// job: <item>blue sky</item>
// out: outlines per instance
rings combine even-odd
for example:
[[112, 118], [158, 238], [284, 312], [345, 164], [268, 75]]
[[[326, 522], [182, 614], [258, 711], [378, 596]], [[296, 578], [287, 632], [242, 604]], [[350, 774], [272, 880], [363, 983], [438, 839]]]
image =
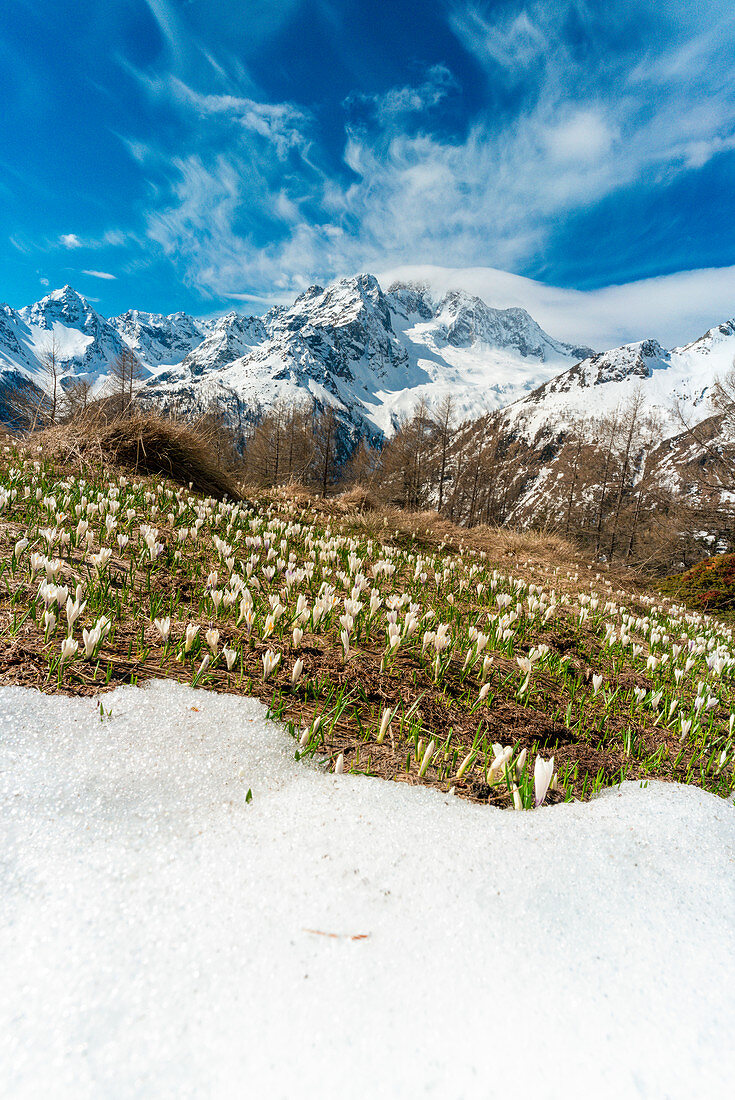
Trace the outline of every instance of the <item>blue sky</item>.
[[262, 302], [291, 298], [309, 283], [360, 270], [385, 272], [406, 264], [505, 270], [557, 287], [586, 290], [735, 265], [732, 200], [735, 177], [735, 10], [730, 0], [495, 2], [445, 0], [57, 0], [5, 0], [0, 28], [0, 228], [0, 298], [19, 306], [68, 281], [108, 314], [130, 307], [210, 313], [226, 307], [260, 312]]

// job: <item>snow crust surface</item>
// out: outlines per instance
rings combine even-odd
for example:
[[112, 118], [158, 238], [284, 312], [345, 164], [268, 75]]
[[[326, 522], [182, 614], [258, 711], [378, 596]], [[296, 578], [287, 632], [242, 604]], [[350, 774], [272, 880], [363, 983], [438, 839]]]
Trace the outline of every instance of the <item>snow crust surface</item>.
[[51, 697], [23, 688], [0, 688], [0, 783], [2, 806], [0, 965], [0, 1089], [5, 1097], [334, 1096], [730, 1097], [734, 1078], [735, 812], [733, 806], [691, 787], [626, 785], [591, 802], [517, 814], [469, 804], [429, 790], [322, 772], [293, 759], [294, 742], [257, 702], [160, 681], [143, 688], [121, 688], [99, 701]]

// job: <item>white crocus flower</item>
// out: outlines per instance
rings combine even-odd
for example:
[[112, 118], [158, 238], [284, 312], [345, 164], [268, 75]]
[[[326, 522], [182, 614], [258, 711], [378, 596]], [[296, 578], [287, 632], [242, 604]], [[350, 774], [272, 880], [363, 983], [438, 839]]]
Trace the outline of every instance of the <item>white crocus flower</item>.
[[463, 760], [460, 765], [458, 769], [456, 775], [457, 779], [463, 778], [462, 777], [472, 761], [474, 754], [472, 750]]
[[100, 574], [108, 564], [112, 556], [112, 550], [103, 546], [98, 553], [91, 555], [90, 560], [97, 570]]
[[222, 650], [222, 654], [224, 657], [228, 671], [231, 671], [237, 657], [237, 652], [235, 649], [225, 646]]
[[554, 757], [547, 761], [544, 760], [537, 754], [534, 767], [534, 782], [535, 804], [538, 808], [543, 802], [546, 796], [554, 774]]
[[504, 747], [499, 744], [493, 744], [494, 758], [487, 772], [487, 780], [490, 784], [494, 779], [508, 763], [512, 755], [512, 747]]
[[281, 658], [281, 654], [276, 654], [273, 650], [268, 650], [262, 655], [263, 673], [264, 679], [268, 679], [280, 662]]
[[85, 657], [90, 658], [94, 655], [95, 650], [101, 639], [101, 632], [98, 625], [89, 630], [83, 629], [82, 634]]
[[377, 737], [377, 743], [380, 744], [383, 742], [385, 735], [390, 726], [392, 720], [393, 714], [390, 708], [384, 708]]
[[73, 629], [74, 625], [87, 606], [86, 601], [81, 603], [77, 597], [73, 602], [69, 596], [66, 601], [65, 612], [69, 628]]
[[423, 755], [419, 770], [419, 777], [423, 777], [432, 759], [436, 746], [435, 740], [431, 740], [426, 749]]
[[304, 667], [304, 661], [299, 657], [294, 664], [291, 675], [291, 683], [295, 685], [300, 679], [303, 673]]
[[205, 639], [207, 643], [212, 651], [213, 655], [216, 654], [220, 635], [219, 630], [215, 628], [210, 628], [205, 633]]
[[70, 636], [64, 639], [61, 645], [61, 656], [63, 661], [71, 660], [76, 654], [78, 650], [78, 642]]
[[170, 617], [163, 618], [158, 618], [154, 619], [153, 624], [164, 643], [168, 642], [170, 634]]
[[185, 639], [184, 652], [188, 653], [191, 649], [199, 631], [199, 626], [194, 624], [189, 623], [186, 628]]

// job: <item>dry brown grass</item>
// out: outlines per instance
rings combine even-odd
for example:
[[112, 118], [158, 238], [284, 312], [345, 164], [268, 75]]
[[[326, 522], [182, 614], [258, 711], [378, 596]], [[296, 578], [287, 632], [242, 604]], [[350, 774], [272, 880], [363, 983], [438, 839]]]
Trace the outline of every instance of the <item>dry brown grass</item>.
[[380, 509], [379, 503], [375, 497], [367, 488], [360, 486], [355, 486], [340, 494], [338, 500], [348, 508], [353, 509], [359, 512], [374, 512]]
[[294, 480], [270, 492], [264, 491], [262, 487], [255, 490], [257, 493], [277, 499], [289, 501], [302, 505], [309, 503], [313, 503], [311, 491], [300, 482]]
[[[587, 561], [576, 545], [560, 536], [550, 532], [482, 526], [468, 528], [459, 526], [432, 510], [412, 512], [389, 506], [377, 506], [360, 520], [364, 528], [372, 528], [376, 536], [385, 535], [407, 539], [430, 548], [445, 547], [458, 551], [462, 547], [484, 550], [490, 558], [498, 560], [510, 557], [521, 562], [526, 560], [567, 567], [570, 563]], [[346, 495], [337, 500], [346, 505], [348, 510], [361, 511], [350, 507], [351, 503]]]
[[195, 424], [163, 417], [152, 411], [136, 411], [124, 416], [108, 416], [103, 403], [99, 403], [70, 421], [29, 434], [27, 442], [42, 448], [45, 456], [52, 457], [65, 467], [87, 469], [99, 463], [112, 468], [122, 467], [136, 474], [161, 474], [213, 498], [243, 500], [234, 475], [222, 465], [205, 431]]
[[[365, 488], [355, 487], [335, 497], [324, 498], [315, 496], [300, 483], [292, 483], [272, 490], [253, 489], [252, 495], [276, 504], [288, 501], [310, 516], [331, 517], [355, 527], [360, 533], [376, 539], [410, 543], [416, 547], [457, 551], [466, 548], [484, 550], [490, 559], [501, 561], [509, 557], [519, 564], [526, 562], [565, 569], [576, 563], [585, 567], [591, 566], [592, 559], [573, 542], [556, 533], [542, 530], [524, 530], [482, 525], [470, 528], [457, 525], [434, 510], [410, 511], [395, 506], [382, 504]], [[620, 576], [632, 576], [632, 570], [619, 570]], [[608, 572], [598, 564], [594, 568], [599, 572]]]

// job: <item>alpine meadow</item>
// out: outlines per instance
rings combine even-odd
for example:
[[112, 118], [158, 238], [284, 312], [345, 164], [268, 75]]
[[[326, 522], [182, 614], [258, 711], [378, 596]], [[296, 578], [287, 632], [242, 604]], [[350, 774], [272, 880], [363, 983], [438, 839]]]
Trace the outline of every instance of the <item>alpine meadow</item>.
[[585, 0], [396, 0], [389, 7], [351, 0], [61, 0], [53, 6], [10, 0], [0, 32], [5, 86], [0, 167], [0, 590], [0, 961], [0, 1096], [9, 1098], [470, 1097], [725, 1099], [735, 1078], [735, 522], [735, 12], [722, 0], [615, 0], [603, 9]]

